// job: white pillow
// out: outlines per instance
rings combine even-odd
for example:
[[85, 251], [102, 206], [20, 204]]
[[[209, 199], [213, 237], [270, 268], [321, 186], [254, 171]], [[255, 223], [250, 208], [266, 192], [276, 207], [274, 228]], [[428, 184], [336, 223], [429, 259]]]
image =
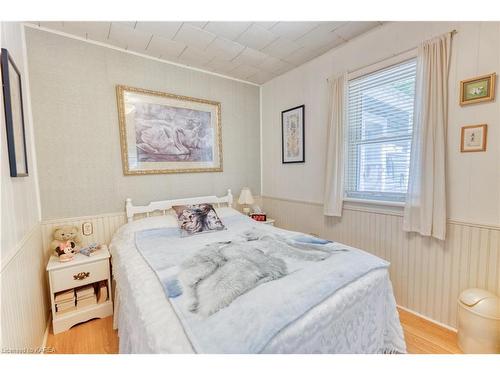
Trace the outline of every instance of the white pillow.
[[168, 227], [178, 227], [176, 217], [172, 214], [168, 214], [166, 215], [156, 216], [143, 218], [135, 220], [127, 224], [126, 223], [127, 231], [137, 232], [142, 230], [159, 228]]
[[216, 208], [214, 207], [216, 212], [220, 219], [221, 218], [236, 215], [242, 215], [242, 213], [231, 207], [224, 207]]

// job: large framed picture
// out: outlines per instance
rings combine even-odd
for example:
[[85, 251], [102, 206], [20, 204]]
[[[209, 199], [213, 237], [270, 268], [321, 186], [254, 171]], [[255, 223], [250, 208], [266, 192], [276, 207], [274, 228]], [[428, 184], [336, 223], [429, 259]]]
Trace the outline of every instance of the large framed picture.
[[125, 175], [207, 172], [219, 172], [223, 171], [222, 162], [221, 107], [219, 102], [118, 85], [117, 94], [123, 170]]
[[304, 113], [305, 106], [301, 105], [281, 112], [282, 128], [282, 163], [300, 163], [305, 162], [305, 145], [304, 122], [305, 122]]
[[1, 71], [3, 91], [4, 111], [6, 125], [7, 145], [9, 159], [10, 177], [24, 177], [28, 176], [28, 165], [26, 148], [25, 129], [22, 95], [22, 84], [20, 72], [14, 62], [7, 49], [1, 48]]
[[486, 101], [490, 101], [494, 100], [495, 96], [495, 83], [496, 73], [491, 74], [477, 77], [461, 81], [460, 84], [460, 106]]
[[482, 124], [478, 125], [463, 126], [461, 129], [461, 152], [475, 152], [486, 151], [487, 135], [487, 124]]

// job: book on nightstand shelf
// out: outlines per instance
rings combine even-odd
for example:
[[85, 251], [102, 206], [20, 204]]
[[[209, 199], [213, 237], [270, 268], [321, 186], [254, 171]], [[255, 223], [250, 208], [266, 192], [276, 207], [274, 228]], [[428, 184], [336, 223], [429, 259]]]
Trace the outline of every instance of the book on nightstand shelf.
[[55, 294], [54, 302], [57, 303], [66, 302], [70, 300], [74, 300], [75, 296], [74, 291], [74, 289], [70, 289], [70, 290], [60, 292]]
[[97, 304], [97, 298], [95, 294], [94, 294], [90, 296], [82, 299], [77, 300], [77, 309], [80, 309], [88, 306]]
[[87, 298], [95, 294], [95, 291], [94, 284], [90, 284], [79, 288], [75, 290], [77, 300]]
[[100, 281], [97, 288], [97, 303], [105, 303], [108, 298], [108, 294], [107, 283], [104, 281]]

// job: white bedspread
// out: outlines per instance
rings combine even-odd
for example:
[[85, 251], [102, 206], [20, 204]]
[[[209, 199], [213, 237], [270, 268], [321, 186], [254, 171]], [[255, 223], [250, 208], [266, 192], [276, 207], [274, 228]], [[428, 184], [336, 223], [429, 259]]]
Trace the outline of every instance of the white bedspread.
[[[387, 270], [378, 268], [338, 291], [278, 334], [266, 347], [264, 352], [271, 353], [377, 353], [385, 350], [405, 352], [405, 345]], [[113, 257], [113, 271], [117, 284], [117, 294], [115, 310], [115, 320], [119, 330], [121, 353], [193, 353], [194, 351], [156, 276], [136, 249], [134, 242], [134, 232], [148, 228], [175, 225], [175, 220], [169, 216], [140, 220], [124, 226], [116, 233], [110, 246]], [[227, 215], [234, 214], [234, 210], [224, 209], [219, 212], [222, 219]]]

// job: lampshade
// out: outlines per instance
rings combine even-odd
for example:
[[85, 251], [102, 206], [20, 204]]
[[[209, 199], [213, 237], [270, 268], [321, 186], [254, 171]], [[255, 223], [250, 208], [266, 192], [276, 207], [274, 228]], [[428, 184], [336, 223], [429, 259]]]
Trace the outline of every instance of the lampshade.
[[250, 205], [254, 203], [254, 199], [250, 190], [250, 188], [246, 187], [244, 187], [241, 191], [238, 201], [238, 203], [243, 205], [244, 204]]

